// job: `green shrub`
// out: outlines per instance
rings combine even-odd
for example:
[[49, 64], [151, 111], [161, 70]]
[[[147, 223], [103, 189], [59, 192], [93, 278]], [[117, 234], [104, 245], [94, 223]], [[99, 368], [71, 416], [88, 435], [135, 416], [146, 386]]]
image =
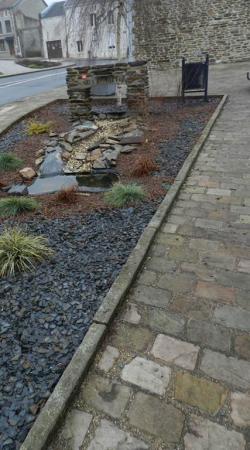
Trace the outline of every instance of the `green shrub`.
[[32, 211], [38, 208], [39, 204], [35, 199], [27, 197], [5, 197], [7, 198], [0, 199], [0, 217], [4, 217], [15, 216], [22, 213]]
[[106, 202], [112, 206], [118, 207], [122, 207], [130, 203], [134, 203], [140, 201], [142, 201], [145, 197], [145, 193], [142, 187], [136, 184], [129, 184], [125, 185], [121, 183], [118, 183], [113, 186], [111, 190], [105, 194], [105, 198]]
[[14, 171], [22, 167], [23, 165], [23, 161], [14, 155], [7, 153], [1, 153], [0, 156], [0, 171]]
[[37, 135], [41, 134], [48, 133], [52, 130], [52, 123], [50, 122], [42, 123], [34, 121], [30, 121], [28, 125], [28, 127], [27, 131], [29, 136]]
[[42, 236], [38, 236], [30, 235], [18, 228], [14, 228], [12, 229], [6, 229], [0, 236], [0, 276], [14, 275], [18, 272], [29, 271], [34, 270], [36, 262], [40, 262], [53, 254], [52, 250], [47, 246], [48, 242], [46, 238]]

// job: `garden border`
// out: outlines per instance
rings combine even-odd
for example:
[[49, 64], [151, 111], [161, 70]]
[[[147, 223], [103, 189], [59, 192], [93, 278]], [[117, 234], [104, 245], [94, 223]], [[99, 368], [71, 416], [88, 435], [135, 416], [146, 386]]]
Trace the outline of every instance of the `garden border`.
[[118, 307], [124, 299], [140, 269], [144, 261], [150, 246], [155, 236], [172, 206], [175, 200], [209, 135], [227, 100], [228, 96], [224, 95], [197, 142], [184, 163], [176, 178], [174, 183], [170, 189], [151, 220], [145, 229], [123, 268], [111, 287], [99, 309], [93, 319], [93, 323], [63, 374], [20, 448], [20, 450], [45, 450], [45, 449], [64, 414], [68, 404], [78, 386], [81, 382], [93, 359], [102, 340], [105, 335]]

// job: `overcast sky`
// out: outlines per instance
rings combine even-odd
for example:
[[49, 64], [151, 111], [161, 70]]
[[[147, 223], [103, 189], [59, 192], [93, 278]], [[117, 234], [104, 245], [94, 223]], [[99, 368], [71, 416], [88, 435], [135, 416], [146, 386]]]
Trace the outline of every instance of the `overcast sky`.
[[49, 5], [57, 1], [61, 1], [59, 0], [45, 0], [48, 5]]

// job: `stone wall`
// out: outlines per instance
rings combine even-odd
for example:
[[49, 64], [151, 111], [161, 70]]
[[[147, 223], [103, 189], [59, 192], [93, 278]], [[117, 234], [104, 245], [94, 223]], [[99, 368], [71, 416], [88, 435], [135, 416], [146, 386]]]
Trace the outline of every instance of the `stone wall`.
[[163, 68], [167, 66], [177, 66], [182, 56], [192, 59], [196, 58], [198, 53], [205, 52], [210, 54], [211, 61], [229, 62], [240, 61], [250, 59], [250, 0], [134, 0], [134, 53], [136, 58], [149, 60], [152, 67]]
[[[91, 118], [92, 114], [92, 108], [96, 98], [92, 92], [95, 85], [103, 80], [113, 81], [113, 83], [118, 85], [124, 83], [127, 89], [126, 102], [128, 106], [134, 102], [145, 100], [149, 94], [148, 66], [146, 61], [140, 61], [140, 62], [108, 64], [95, 66], [67, 68], [67, 77], [66, 77], [72, 120], [75, 121]], [[102, 103], [111, 100], [109, 96], [102, 98]], [[114, 98], [116, 102], [116, 96]]]

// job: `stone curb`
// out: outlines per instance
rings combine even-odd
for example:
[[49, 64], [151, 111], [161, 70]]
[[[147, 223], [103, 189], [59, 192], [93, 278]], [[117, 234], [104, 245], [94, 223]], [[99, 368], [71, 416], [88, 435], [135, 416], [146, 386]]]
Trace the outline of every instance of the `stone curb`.
[[144, 261], [149, 248], [155, 236], [172, 206], [193, 165], [205, 143], [211, 130], [222, 110], [227, 100], [228, 96], [224, 95], [220, 103], [213, 114], [199, 139], [192, 151], [186, 160], [175, 181], [142, 235], [119, 275], [114, 282], [94, 318], [94, 322], [76, 352], [34, 424], [19, 450], [45, 450], [54, 432], [63, 416], [69, 402], [78, 386], [81, 382], [97, 350], [118, 307], [124, 299], [141, 267]]
[[69, 67], [73, 67], [76, 65], [72, 63], [73, 64], [59, 66], [47, 68], [39, 69], [34, 69], [31, 71], [29, 71], [21, 73], [10, 74], [0, 75], [0, 80], [6, 78], [18, 76], [23, 75], [31, 74], [40, 73], [44, 71], [48, 71], [62, 69], [66, 69]]
[[67, 367], [48, 400], [27, 436], [24, 442], [20, 448], [20, 450], [43, 450], [48, 442], [53, 431], [62, 417], [70, 399], [80, 383], [94, 356], [97, 350], [97, 348], [106, 330], [106, 326], [97, 324], [92, 324], [82, 342], [76, 351], [71, 361]]
[[171, 208], [192, 167], [205, 143], [209, 135], [212, 128], [221, 112], [228, 97], [225, 94], [209, 121], [191, 152], [184, 163], [173, 184], [151, 220], [145, 229], [137, 244], [117, 278], [111, 287], [99, 309], [94, 317], [94, 322], [104, 324], [108, 324], [114, 315], [119, 304], [122, 302], [142, 265], [151, 243], [164, 220], [168, 212]]

